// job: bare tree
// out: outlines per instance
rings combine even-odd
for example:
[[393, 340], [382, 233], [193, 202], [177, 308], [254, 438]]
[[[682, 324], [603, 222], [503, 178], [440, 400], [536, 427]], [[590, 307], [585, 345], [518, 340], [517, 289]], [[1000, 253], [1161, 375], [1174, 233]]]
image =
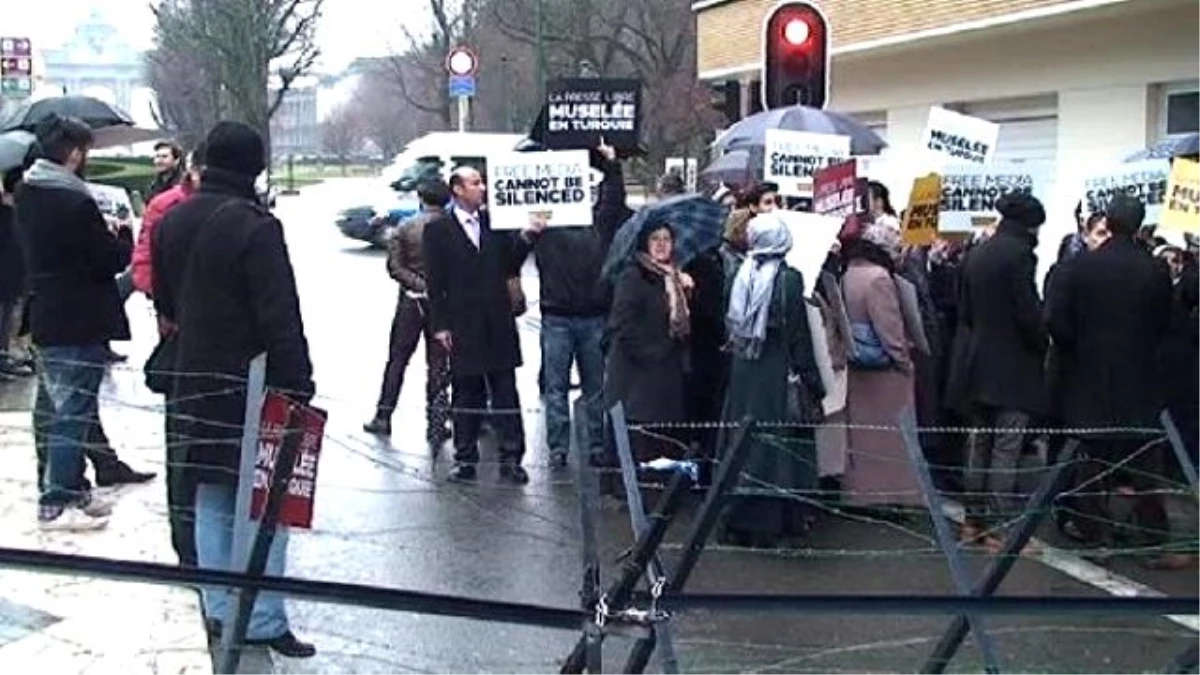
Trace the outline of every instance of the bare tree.
[[218, 67], [191, 37], [190, 32], [183, 28], [183, 23], [190, 19], [186, 15], [187, 8], [177, 0], [166, 0], [154, 9], [156, 24], [153, 49], [147, 53], [145, 64], [147, 82], [155, 94], [155, 103], [152, 112], [159, 126], [175, 133], [179, 142], [193, 146], [221, 116]]
[[[434, 115], [406, 106], [406, 100], [397, 83], [388, 70], [381, 68], [372, 68], [362, 75], [352, 95], [351, 101], [360, 120], [363, 137], [377, 148], [385, 160], [391, 160], [407, 142], [424, 133], [438, 128], [438, 119]], [[400, 113], [406, 107], [410, 108]]]
[[324, 149], [336, 157], [341, 165], [343, 176], [345, 174], [348, 161], [351, 156], [362, 151], [364, 143], [363, 126], [361, 120], [355, 111], [349, 105], [343, 104], [333, 110], [329, 116], [321, 125], [321, 138]]
[[[207, 56], [212, 67], [203, 70], [204, 76], [219, 93], [220, 115], [242, 121], [255, 127], [269, 140], [269, 121], [296, 80], [311, 72], [320, 53], [315, 43], [316, 30], [324, 0], [163, 0], [154, 10], [156, 17], [155, 35], [157, 44], [179, 49], [186, 47]], [[164, 53], [159, 59], [167, 61]]]

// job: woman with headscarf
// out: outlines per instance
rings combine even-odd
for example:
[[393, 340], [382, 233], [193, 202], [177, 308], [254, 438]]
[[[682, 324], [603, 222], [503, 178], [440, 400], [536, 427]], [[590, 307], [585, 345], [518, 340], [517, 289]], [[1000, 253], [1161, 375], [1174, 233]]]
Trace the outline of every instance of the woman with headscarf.
[[[610, 340], [605, 382], [606, 408], [622, 402], [629, 424], [678, 423], [686, 420], [685, 395], [685, 367], [691, 328], [691, 318], [688, 304], [693, 285], [692, 279], [676, 267], [674, 255], [674, 232], [668, 224], [649, 225], [639, 236], [636, 255], [617, 278], [608, 324]], [[667, 439], [636, 433], [631, 438], [635, 459], [647, 462], [659, 456], [682, 457], [684, 447]], [[658, 436], [671, 436], [656, 429]]]
[[907, 332], [894, 275], [902, 247], [898, 229], [877, 222], [865, 226], [858, 237], [846, 243], [842, 252], [846, 261], [843, 288], [852, 335], [847, 411], [849, 430], [849, 453], [844, 481], [845, 501], [857, 506], [909, 505], [922, 503], [915, 473], [898, 427], [901, 414], [914, 409], [914, 369], [911, 353], [911, 340]]
[[[747, 416], [759, 421], [815, 422], [824, 390], [813, 354], [813, 345], [804, 299], [804, 280], [799, 272], [787, 266], [783, 258], [792, 247], [792, 238], [786, 224], [776, 215], [766, 214], [755, 217], [748, 226], [748, 255], [734, 276], [726, 316], [726, 330], [732, 357], [730, 378], [723, 414], [725, 421], [737, 421]], [[810, 523], [800, 500], [811, 498], [817, 482], [816, 454], [811, 430], [782, 427], [766, 428], [752, 438], [740, 488], [729, 501], [722, 520], [724, 540], [732, 544], [762, 547], [777, 545], [806, 534]]]

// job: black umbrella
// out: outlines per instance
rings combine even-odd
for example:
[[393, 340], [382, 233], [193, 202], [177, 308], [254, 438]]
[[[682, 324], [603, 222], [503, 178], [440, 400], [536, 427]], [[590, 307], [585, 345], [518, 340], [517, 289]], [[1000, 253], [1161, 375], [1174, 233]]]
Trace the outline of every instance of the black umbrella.
[[76, 117], [94, 129], [117, 126], [132, 126], [135, 122], [126, 112], [115, 106], [92, 97], [71, 95], [43, 99], [23, 104], [0, 126], [0, 131], [19, 129], [33, 131], [40, 122], [54, 115]]
[[1194, 157], [1200, 154], [1200, 133], [1193, 132], [1168, 136], [1157, 143], [1126, 158], [1125, 162], [1131, 162], [1149, 159], [1155, 159], [1181, 157]]
[[36, 142], [36, 138], [32, 133], [21, 130], [0, 133], [0, 174], [5, 173], [14, 168], [23, 166], [33, 146]]
[[722, 183], [732, 186], [743, 186], [761, 180], [763, 172], [763, 160], [761, 147], [735, 149], [724, 153], [700, 172], [700, 178], [715, 183]]

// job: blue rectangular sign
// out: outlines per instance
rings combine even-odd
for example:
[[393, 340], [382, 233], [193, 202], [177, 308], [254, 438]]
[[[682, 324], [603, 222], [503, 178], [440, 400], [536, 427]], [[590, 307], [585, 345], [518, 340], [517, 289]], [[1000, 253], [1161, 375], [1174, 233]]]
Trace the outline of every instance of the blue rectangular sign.
[[452, 97], [472, 97], [476, 95], [476, 78], [472, 75], [451, 75], [449, 78], [449, 92]]

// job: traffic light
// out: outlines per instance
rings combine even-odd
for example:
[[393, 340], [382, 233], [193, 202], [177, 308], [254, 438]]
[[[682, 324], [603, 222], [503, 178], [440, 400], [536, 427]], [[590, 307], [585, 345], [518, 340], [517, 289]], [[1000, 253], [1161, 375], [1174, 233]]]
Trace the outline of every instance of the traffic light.
[[771, 109], [799, 104], [822, 109], [828, 99], [829, 78], [829, 33], [827, 20], [819, 8], [808, 1], [789, 1], [778, 4], [765, 19], [763, 40], [764, 48], [762, 98], [765, 109]]

